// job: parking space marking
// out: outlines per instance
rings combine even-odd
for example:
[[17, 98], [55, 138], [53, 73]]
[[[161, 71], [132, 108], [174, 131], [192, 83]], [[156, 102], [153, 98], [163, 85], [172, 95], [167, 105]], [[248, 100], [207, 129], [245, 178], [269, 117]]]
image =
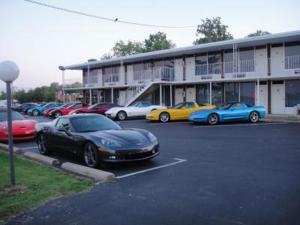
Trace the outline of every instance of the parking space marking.
[[269, 123], [264, 123], [248, 124], [250, 123], [246, 124], [228, 124], [214, 125], [216, 126], [210, 125], [194, 125], [193, 128], [204, 128], [211, 127], [209, 128], [225, 127], [233, 127], [237, 126], [235, 127], [242, 126], [257, 126], [274, 125], [281, 125], [290, 124], [286, 122], [276, 122], [272, 123], [268, 122]]
[[27, 147], [19, 147], [23, 150], [29, 150], [34, 149], [38, 149], [38, 147], [36, 146], [31, 146]]
[[182, 163], [187, 161], [186, 159], [174, 158], [175, 162], [170, 163], [155, 167], [139, 171], [123, 175], [115, 177], [118, 179], [120, 179], [136, 175], [152, 171], [160, 169], [167, 167], [174, 166], [174, 165]]

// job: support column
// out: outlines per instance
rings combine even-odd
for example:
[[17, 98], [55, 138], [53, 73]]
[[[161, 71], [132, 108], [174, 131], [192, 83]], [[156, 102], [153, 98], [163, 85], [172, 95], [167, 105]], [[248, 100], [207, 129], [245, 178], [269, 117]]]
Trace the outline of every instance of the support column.
[[257, 80], [257, 87], [256, 85], [257, 89], [256, 91], [258, 92], [256, 92], [257, 98], [256, 97], [257, 101], [256, 105], [260, 105], [260, 82], [261, 81]]
[[209, 104], [212, 104], [212, 82], [209, 82]]
[[272, 98], [271, 94], [272, 96], [271, 87], [272, 83], [271, 85], [271, 80], [269, 80], [267, 81], [268, 87], [268, 114], [271, 114], [272, 113], [271, 106], [272, 108], [271, 100], [272, 102]]
[[114, 91], [112, 87], [111, 90], [111, 103], [114, 103]]
[[160, 96], [159, 94], [160, 100], [160, 105], [162, 105], [162, 84], [160, 84], [159, 89], [160, 87], [159, 92], [160, 90]]
[[186, 59], [187, 58], [183, 57], [183, 79], [185, 82], [186, 78]]
[[65, 70], [62, 70], [62, 99], [64, 104], [65, 102], [65, 94], [64, 90], [65, 84]]
[[89, 104], [92, 105], [92, 89], [90, 89], [90, 100]]
[[173, 104], [173, 97], [172, 92], [173, 94], [172, 89], [172, 85], [170, 82], [170, 105], [172, 108]]
[[89, 101], [89, 105], [92, 105], [92, 89], [90, 89], [89, 92], [89, 99], [90, 97]]

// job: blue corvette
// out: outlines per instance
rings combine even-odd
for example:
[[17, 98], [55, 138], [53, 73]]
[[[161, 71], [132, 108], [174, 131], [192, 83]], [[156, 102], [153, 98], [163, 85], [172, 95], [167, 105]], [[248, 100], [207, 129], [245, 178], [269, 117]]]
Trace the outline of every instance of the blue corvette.
[[62, 105], [62, 103], [58, 103], [53, 102], [49, 103], [42, 105], [37, 106], [32, 108], [27, 111], [28, 115], [39, 116], [37, 115], [42, 115], [45, 110], [51, 108], [57, 107]]
[[193, 122], [202, 122], [207, 123], [211, 125], [214, 125], [220, 122], [241, 121], [249, 121], [253, 123], [255, 123], [259, 121], [259, 119], [264, 118], [266, 113], [265, 107], [261, 106], [251, 106], [242, 102], [238, 102], [240, 103], [231, 103], [215, 109], [209, 110], [201, 110], [191, 113], [189, 117], [189, 120]]

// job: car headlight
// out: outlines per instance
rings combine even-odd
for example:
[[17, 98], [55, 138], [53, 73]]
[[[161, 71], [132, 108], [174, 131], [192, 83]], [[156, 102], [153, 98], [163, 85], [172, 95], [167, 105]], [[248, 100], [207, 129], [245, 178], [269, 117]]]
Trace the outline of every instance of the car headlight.
[[101, 139], [101, 143], [105, 146], [112, 147], [121, 147], [120, 143], [114, 140], [105, 139]]
[[157, 142], [157, 138], [151, 133], [148, 133], [147, 135], [148, 139], [152, 142]]

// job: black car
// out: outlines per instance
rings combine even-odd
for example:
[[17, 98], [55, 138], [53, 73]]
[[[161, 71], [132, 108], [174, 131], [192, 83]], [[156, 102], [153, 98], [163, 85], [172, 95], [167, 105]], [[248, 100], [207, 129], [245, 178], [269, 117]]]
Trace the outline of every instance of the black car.
[[15, 107], [12, 107], [13, 110], [27, 114], [25, 113], [27, 113], [27, 109], [28, 110], [31, 108], [38, 106], [38, 104], [34, 103], [24, 103], [20, 105]]
[[51, 122], [37, 124], [36, 128], [38, 149], [41, 154], [46, 155], [50, 154], [54, 150], [71, 152], [82, 157], [86, 165], [90, 167], [97, 167], [103, 162], [117, 162], [136, 161], [150, 159], [158, 155], [159, 153], [159, 146], [157, 138], [151, 133], [146, 130], [140, 129], [123, 129], [116, 123], [102, 115], [94, 114], [72, 114], [74, 115], [63, 116]]

